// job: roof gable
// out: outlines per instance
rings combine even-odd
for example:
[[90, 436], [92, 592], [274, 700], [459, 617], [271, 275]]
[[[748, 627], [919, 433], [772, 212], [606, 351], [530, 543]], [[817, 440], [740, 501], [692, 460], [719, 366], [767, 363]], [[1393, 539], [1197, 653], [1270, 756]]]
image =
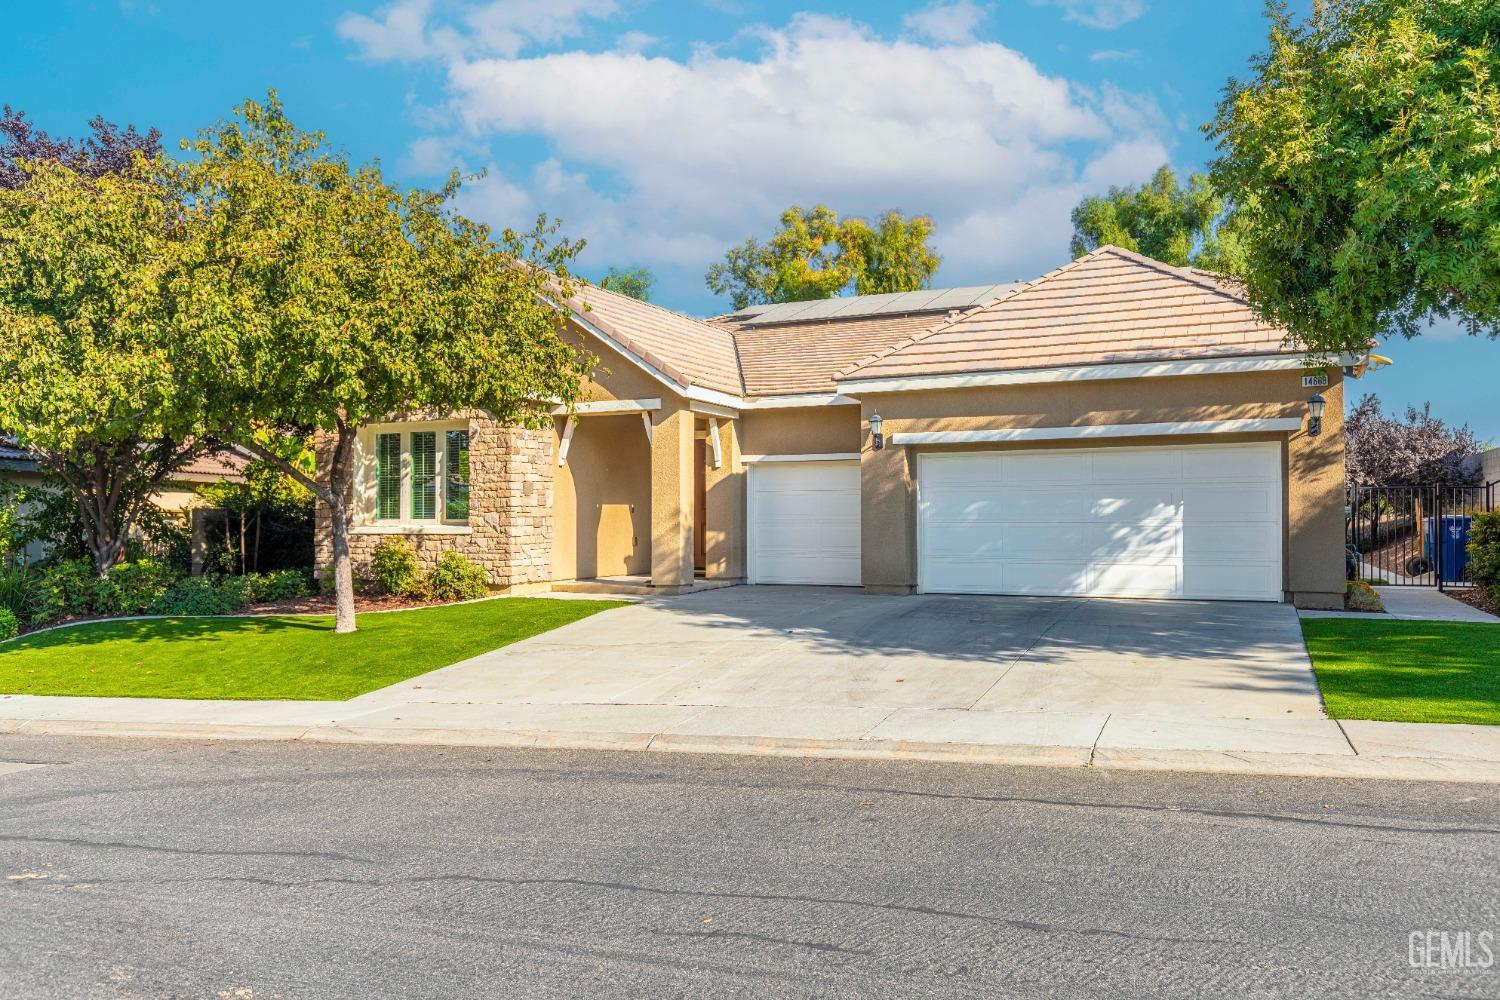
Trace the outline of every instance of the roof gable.
[[662, 380], [682, 389], [697, 387], [740, 396], [745, 391], [731, 331], [652, 304], [594, 286], [579, 286], [567, 304], [581, 325], [598, 333], [638, 358], [661, 376]]
[[836, 374], [837, 380], [960, 374], [1117, 363], [1299, 352], [1279, 329], [1263, 321], [1227, 278], [1188, 268], [1177, 268], [1117, 247], [1105, 246], [987, 303], [874, 354]]

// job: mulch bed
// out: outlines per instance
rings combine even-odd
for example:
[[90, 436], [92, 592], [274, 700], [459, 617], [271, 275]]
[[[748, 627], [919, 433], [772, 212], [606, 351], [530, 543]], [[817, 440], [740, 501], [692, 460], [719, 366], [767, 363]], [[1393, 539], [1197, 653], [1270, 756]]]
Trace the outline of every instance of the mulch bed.
[[1484, 591], [1477, 587], [1471, 588], [1459, 588], [1443, 591], [1446, 595], [1487, 613], [1500, 616], [1500, 607]]
[[[330, 615], [335, 613], [335, 599], [333, 595], [320, 595], [292, 598], [271, 602], [263, 602], [247, 606], [238, 613], [245, 614], [263, 614]], [[414, 599], [391, 596], [374, 596], [356, 595], [355, 606], [357, 613], [400, 610], [423, 607], [432, 603]]]

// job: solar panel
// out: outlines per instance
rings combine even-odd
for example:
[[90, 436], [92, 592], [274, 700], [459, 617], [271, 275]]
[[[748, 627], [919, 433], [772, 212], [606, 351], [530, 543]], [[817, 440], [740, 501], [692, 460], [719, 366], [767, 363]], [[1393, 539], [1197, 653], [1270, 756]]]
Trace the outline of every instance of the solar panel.
[[951, 309], [962, 309], [988, 302], [1018, 287], [1016, 282], [857, 296], [845, 296], [826, 299], [752, 306], [738, 312], [744, 325], [750, 326], [923, 312], [945, 312]]

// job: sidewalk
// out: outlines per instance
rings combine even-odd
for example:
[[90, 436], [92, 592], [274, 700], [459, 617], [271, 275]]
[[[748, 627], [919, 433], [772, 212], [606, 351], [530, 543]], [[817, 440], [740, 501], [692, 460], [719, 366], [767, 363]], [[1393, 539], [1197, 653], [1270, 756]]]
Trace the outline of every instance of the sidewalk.
[[369, 695], [343, 703], [241, 702], [0, 696], [0, 733], [78, 736], [123, 736], [207, 740], [236, 739], [718, 753], [878, 759], [908, 759], [1107, 768], [1500, 783], [1500, 727], [1409, 724], [1319, 719], [1172, 719], [1144, 716], [849, 708], [816, 710], [612, 704], [534, 705], [455, 704], [409, 700], [371, 700]]
[[[1284, 606], [1011, 598], [880, 598], [819, 589], [745, 588], [631, 604], [343, 702], [224, 701], [0, 695], [0, 733], [564, 748], [887, 759], [1500, 783], [1500, 727], [1329, 720], [1325, 716], [1294, 611]], [[1443, 595], [1401, 592], [1392, 603], [1412, 617], [1473, 611]]]
[[1480, 610], [1438, 591], [1435, 587], [1413, 586], [1409, 587], [1374, 587], [1387, 610], [1383, 613], [1300, 610], [1299, 615], [1303, 618], [1353, 618], [1377, 620], [1430, 621], [1495, 624], [1500, 624], [1500, 618]]

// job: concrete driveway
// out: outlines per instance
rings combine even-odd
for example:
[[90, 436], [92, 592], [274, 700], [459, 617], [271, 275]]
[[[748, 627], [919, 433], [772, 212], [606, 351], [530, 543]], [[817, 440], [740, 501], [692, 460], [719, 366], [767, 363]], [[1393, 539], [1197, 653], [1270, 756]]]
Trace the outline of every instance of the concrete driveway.
[[949, 596], [880, 597], [834, 588], [746, 586], [644, 602], [600, 615], [355, 700], [362, 707], [405, 701], [467, 705], [477, 721], [508, 713], [485, 706], [516, 706], [516, 713], [544, 726], [556, 705], [575, 723], [592, 705], [609, 718], [608, 706], [635, 706], [646, 723], [671, 730], [687, 708], [715, 706], [722, 725], [732, 725], [738, 708], [759, 736], [797, 735], [811, 727], [828, 737], [865, 735], [903, 711], [967, 728], [955, 713], [968, 713], [976, 727], [994, 713], [1078, 723], [1080, 732], [1097, 733], [1102, 718], [1132, 716], [1162, 719], [1323, 721], [1320, 698], [1293, 608], [1273, 604]]

